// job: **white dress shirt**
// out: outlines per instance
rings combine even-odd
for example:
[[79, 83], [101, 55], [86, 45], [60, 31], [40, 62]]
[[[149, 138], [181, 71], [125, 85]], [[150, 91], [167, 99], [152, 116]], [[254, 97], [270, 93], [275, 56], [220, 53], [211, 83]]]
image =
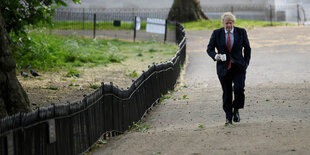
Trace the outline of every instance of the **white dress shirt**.
[[[231, 47], [232, 48], [234, 41], [234, 35], [233, 34], [234, 30], [234, 26], [230, 32], [229, 31], [230, 35]], [[226, 41], [225, 42], [227, 46], [227, 42], [228, 32], [224, 27], [225, 35], [225, 39]], [[216, 54], [215, 56], [215, 60], [217, 58], [218, 54]]]

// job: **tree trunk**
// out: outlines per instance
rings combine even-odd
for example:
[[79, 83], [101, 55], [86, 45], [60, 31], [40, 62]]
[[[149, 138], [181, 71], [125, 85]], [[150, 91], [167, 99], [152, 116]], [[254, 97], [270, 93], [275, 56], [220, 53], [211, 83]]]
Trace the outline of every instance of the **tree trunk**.
[[173, 4], [169, 12], [168, 17], [167, 19], [172, 21], [183, 22], [196, 21], [200, 19], [202, 20], [206, 20], [208, 19], [204, 14], [201, 9], [200, 2], [200, 0], [174, 0]]
[[10, 39], [8, 33], [7, 33], [4, 25], [5, 23], [1, 11], [0, 12], [0, 119], [8, 115], [11, 115], [20, 112], [28, 112], [32, 109], [30, 109], [29, 100], [27, 95], [18, 80], [16, 76], [16, 70], [15, 72], [16, 65], [12, 53], [10, 49]]

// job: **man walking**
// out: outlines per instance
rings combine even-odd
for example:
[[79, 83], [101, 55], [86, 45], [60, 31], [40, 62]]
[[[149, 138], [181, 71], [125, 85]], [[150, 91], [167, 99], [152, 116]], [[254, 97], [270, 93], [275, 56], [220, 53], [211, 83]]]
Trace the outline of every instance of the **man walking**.
[[[232, 119], [235, 123], [240, 121], [239, 109], [244, 108], [245, 97], [244, 92], [245, 83], [246, 75], [246, 70], [249, 64], [251, 56], [251, 49], [246, 30], [242, 28], [236, 27], [233, 25], [236, 20], [235, 16], [231, 12], [227, 12], [222, 15], [222, 20], [223, 28], [218, 29], [214, 30], [210, 39], [207, 49], [207, 53], [213, 60], [217, 62], [216, 66], [217, 70], [218, 77], [222, 87], [223, 93], [222, 97], [223, 101], [223, 108], [226, 114], [226, 121], [225, 125], [232, 124]], [[232, 102], [233, 95], [234, 91], [234, 99]], [[216, 47], [217, 53], [215, 50]]]

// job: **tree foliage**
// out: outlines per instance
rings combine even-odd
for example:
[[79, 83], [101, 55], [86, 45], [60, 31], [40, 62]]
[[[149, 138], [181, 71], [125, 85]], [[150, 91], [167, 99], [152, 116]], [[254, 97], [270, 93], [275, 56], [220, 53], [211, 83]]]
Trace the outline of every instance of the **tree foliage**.
[[[66, 6], [65, 0], [0, 0], [0, 7], [2, 14], [3, 17], [5, 21], [5, 27], [8, 33], [13, 32], [17, 34], [21, 32], [23, 33], [26, 25], [34, 25], [41, 22], [47, 23], [51, 23], [51, 18], [53, 14], [55, 9], [60, 6]], [[78, 0], [71, 0], [76, 3], [80, 3], [80, 1]]]
[[[0, 0], [0, 119], [8, 115], [12, 115], [19, 112], [26, 112], [30, 111], [30, 106], [28, 97], [26, 93], [19, 82], [16, 76], [16, 64], [13, 57], [10, 46], [18, 44], [18, 42], [11, 42], [10, 35], [7, 34], [10, 33], [12, 37], [21, 35], [25, 38], [27, 35], [25, 32], [25, 26], [30, 25], [36, 25], [37, 23], [44, 22], [51, 23], [51, 17], [53, 14], [56, 7], [62, 6], [66, 6], [65, 0]], [[74, 2], [79, 2], [79, 0], [71, 0]], [[20, 47], [23, 47], [22, 43]]]
[[[56, 8], [62, 6], [66, 6], [68, 5], [64, 2], [68, 0], [0, 0], [0, 7], [1, 11], [4, 21], [4, 26], [10, 37], [9, 41], [11, 49], [13, 53], [15, 59], [20, 60], [21, 56], [26, 55], [32, 51], [34, 46], [35, 48], [35, 44], [26, 32], [28, 24], [34, 26], [38, 24], [48, 24], [53, 25], [51, 20], [53, 15]], [[25, 67], [18, 63], [17, 66], [18, 69]], [[80, 3], [80, 0], [71, 0], [76, 3]]]

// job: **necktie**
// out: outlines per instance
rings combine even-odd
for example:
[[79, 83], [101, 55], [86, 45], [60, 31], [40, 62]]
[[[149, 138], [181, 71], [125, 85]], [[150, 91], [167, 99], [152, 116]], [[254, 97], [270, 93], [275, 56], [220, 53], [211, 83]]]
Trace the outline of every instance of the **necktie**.
[[[227, 46], [230, 53], [231, 51], [231, 45], [230, 36], [230, 32], [228, 32], [227, 41]], [[230, 57], [228, 69], [228, 71], [231, 67], [231, 59]]]

